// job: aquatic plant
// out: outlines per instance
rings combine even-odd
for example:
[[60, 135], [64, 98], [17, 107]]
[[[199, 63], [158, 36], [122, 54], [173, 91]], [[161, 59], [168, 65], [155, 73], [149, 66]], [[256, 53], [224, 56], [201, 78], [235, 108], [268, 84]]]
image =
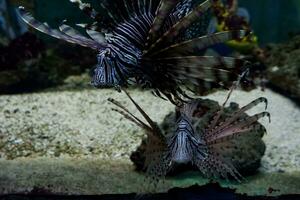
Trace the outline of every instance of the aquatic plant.
[[238, 0], [231, 0], [227, 1], [227, 4], [224, 4], [223, 1], [219, 0], [213, 0], [212, 9], [217, 21], [216, 28], [219, 31], [233, 30], [242, 29], [246, 31], [247, 35], [241, 39], [243, 40], [236, 41], [238, 40], [234, 40], [226, 42], [227, 45], [240, 52], [244, 54], [251, 54], [255, 53], [254, 50], [258, 50], [263, 51], [259, 48], [258, 43], [258, 39], [250, 25], [249, 20], [246, 16], [241, 16], [237, 13], [238, 11]]
[[113, 99], [108, 100], [121, 109], [113, 109], [143, 129], [144, 129], [147, 135], [145, 149], [145, 161], [144, 165], [148, 176], [157, 181], [161, 178], [164, 178], [169, 171], [177, 164], [185, 164], [190, 163], [198, 168], [207, 178], [219, 177], [228, 179], [233, 178], [240, 181], [242, 177], [234, 164], [234, 155], [229, 153], [233, 149], [240, 149], [234, 140], [239, 140], [239, 138], [245, 134], [265, 133], [266, 131], [263, 125], [256, 122], [266, 116], [270, 118], [269, 112], [262, 112], [249, 117], [245, 112], [250, 109], [261, 103], [265, 103], [267, 108], [267, 99], [262, 97], [255, 100], [229, 115], [224, 115], [224, 111], [225, 105], [229, 98], [232, 91], [231, 90], [220, 110], [215, 112], [207, 124], [199, 129], [198, 124], [202, 119], [196, 116], [201, 104], [201, 99], [196, 99], [184, 104], [180, 107], [177, 107], [178, 113], [174, 132], [167, 133], [163, 133], [162, 129], [154, 122], [132, 98], [125, 90], [126, 94], [142, 115], [148, 124], [145, 123], [134, 115], [119, 102]]
[[94, 49], [97, 54], [98, 63], [93, 71], [92, 84], [96, 87], [114, 87], [119, 89], [133, 83], [140, 85], [144, 88], [152, 88], [154, 94], [162, 98], [166, 97], [173, 103], [188, 97], [185, 92], [187, 88], [196, 93], [208, 91], [213, 88], [228, 87], [241, 71], [246, 61], [228, 57], [199, 56], [200, 51], [218, 43], [222, 43], [234, 39], [238, 40], [245, 36], [245, 31], [241, 30], [226, 31], [191, 39], [186, 41], [180, 36], [212, 6], [213, 0], [207, 0], [193, 8], [190, 7], [191, 0], [125, 0], [101, 1], [100, 5], [105, 9], [106, 14], [99, 13], [88, 4], [77, 0], [69, 0], [75, 4], [95, 22], [81, 25], [86, 31], [89, 36], [85, 36], [64, 23], [60, 26], [59, 30], [50, 28], [46, 23], [42, 23], [36, 20], [20, 6], [20, 12], [24, 20], [31, 26], [40, 31], [59, 39]]

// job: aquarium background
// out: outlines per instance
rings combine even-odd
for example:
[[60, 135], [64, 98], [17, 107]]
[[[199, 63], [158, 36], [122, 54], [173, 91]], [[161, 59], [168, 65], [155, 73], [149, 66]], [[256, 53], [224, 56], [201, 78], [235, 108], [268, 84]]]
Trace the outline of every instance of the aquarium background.
[[[95, 53], [91, 50], [51, 38], [28, 27], [20, 19], [16, 7], [23, 4], [36, 18], [56, 28], [65, 18], [70, 25], [89, 22], [89, 19], [67, 0], [0, 0], [0, 194], [43, 194], [84, 195], [125, 194], [146, 191], [143, 172], [136, 172], [130, 157], [140, 144], [144, 135], [143, 131], [111, 110], [112, 106], [106, 99], [110, 97], [120, 100], [136, 114], [138, 113], [123, 93], [119, 93], [113, 89], [95, 89], [90, 84], [90, 72], [96, 62]], [[260, 168], [255, 172], [245, 176], [246, 181], [241, 183], [231, 181], [219, 180], [221, 187], [236, 189], [236, 193], [250, 195], [276, 196], [290, 194], [300, 194], [300, 78], [300, 0], [264, 0], [256, 1], [248, 0], [239, 0], [239, 6], [249, 11], [251, 26], [258, 39], [258, 44], [265, 52], [263, 65], [264, 70], [257, 72], [258, 81], [253, 87], [240, 89], [234, 92], [230, 100], [242, 106], [261, 96], [268, 98], [269, 102], [268, 110], [271, 114], [272, 124], [265, 119], [260, 120], [269, 133], [262, 138], [266, 145], [266, 151], [262, 159]], [[174, 111], [174, 106], [170, 103], [153, 96], [150, 91], [133, 87], [128, 90], [135, 100], [143, 106], [149, 115], [160, 124], [164, 122], [165, 116]], [[187, 171], [169, 177], [157, 190], [163, 192], [175, 187], [185, 188], [195, 184], [202, 186], [212, 181], [193, 171]], [[202, 97], [215, 101], [221, 104], [227, 95], [227, 91], [219, 91]], [[251, 110], [250, 114], [261, 112], [263, 106]], [[96, 8], [101, 9], [96, 0], [89, 0]], [[229, 51], [235, 56], [235, 49]]]
[[[299, 33], [300, 25], [300, 16], [299, 12], [300, 6], [300, 2], [297, 0], [282, 1], [280, 0], [265, 0], [259, 1], [241, 0], [239, 1], [240, 7], [246, 8], [249, 12], [251, 19], [251, 24], [253, 28], [259, 37], [261, 44], [266, 44], [272, 42], [280, 42], [288, 40], [290, 37]], [[43, 21], [47, 21], [51, 25], [56, 25], [60, 24], [62, 20], [67, 19], [71, 23], [75, 23], [87, 18], [74, 6], [67, 1], [52, 0], [54, 1], [40, 0], [24, 0], [24, 2], [34, 2], [34, 7], [32, 9], [37, 17]], [[90, 0], [86, 2], [94, 3], [94, 5], [97, 5], [97, 0]], [[12, 4], [18, 5], [19, 1], [15, 0], [10, 2], [14, 3]], [[57, 4], [59, 3], [61, 9], [57, 9]], [[55, 14], [53, 13], [55, 10]]]

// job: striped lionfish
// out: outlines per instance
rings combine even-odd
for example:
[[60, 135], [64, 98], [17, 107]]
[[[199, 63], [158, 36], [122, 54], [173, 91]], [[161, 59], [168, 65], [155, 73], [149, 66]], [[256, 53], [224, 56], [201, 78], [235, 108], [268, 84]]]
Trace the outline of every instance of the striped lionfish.
[[226, 31], [187, 40], [180, 40], [180, 36], [212, 6], [213, 0], [206, 0], [202, 3], [191, 7], [191, 0], [119, 0], [99, 1], [106, 14], [98, 13], [89, 3], [84, 3], [80, 0], [69, 0], [75, 4], [95, 22], [81, 25], [86, 30], [87, 36], [85, 36], [75, 29], [64, 23], [57, 29], [50, 28], [48, 24], [39, 22], [35, 19], [20, 6], [20, 12], [24, 21], [34, 28], [53, 37], [93, 49], [97, 52], [97, 64], [93, 72], [92, 85], [99, 88], [108, 87], [114, 87], [120, 91], [121, 87], [134, 83], [146, 88], [152, 88], [155, 95], [163, 98], [167, 97], [171, 101], [188, 97], [182, 87], [194, 88], [198, 91], [221, 87], [227, 87], [236, 77], [245, 61], [227, 57], [199, 56], [199, 52], [213, 45], [231, 40], [239, 39], [245, 36], [245, 31], [241, 30]]
[[108, 100], [121, 109], [113, 109], [146, 131], [147, 136], [144, 155], [145, 159], [144, 167], [148, 176], [156, 181], [164, 177], [177, 165], [190, 163], [206, 176], [209, 178], [224, 178], [226, 179], [233, 178], [240, 182], [242, 176], [237, 169], [239, 163], [235, 159], [235, 153], [229, 153], [243, 150], [238, 143], [242, 136], [258, 134], [258, 135], [266, 133], [265, 127], [256, 121], [266, 116], [270, 118], [269, 112], [262, 112], [249, 117], [245, 112], [250, 109], [261, 103], [265, 103], [267, 108], [267, 99], [262, 97], [255, 100], [243, 107], [228, 115], [224, 113], [225, 105], [229, 98], [229, 94], [224, 104], [212, 116], [209, 123], [199, 128], [198, 124], [201, 118], [197, 118], [196, 114], [201, 103], [201, 99], [194, 99], [177, 109], [179, 112], [175, 125], [175, 131], [170, 133], [164, 134], [162, 130], [142, 109], [125, 90], [126, 94], [147, 122], [147, 124], [135, 116], [117, 101], [113, 99]]

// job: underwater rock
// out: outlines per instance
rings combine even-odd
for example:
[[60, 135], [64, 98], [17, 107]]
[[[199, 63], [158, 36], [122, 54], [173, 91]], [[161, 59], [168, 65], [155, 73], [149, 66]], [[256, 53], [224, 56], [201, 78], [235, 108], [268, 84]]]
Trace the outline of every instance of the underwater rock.
[[[223, 155], [233, 158], [232, 163], [241, 174], [245, 175], [249, 175], [254, 173], [260, 166], [260, 162], [266, 150], [266, 146], [262, 139], [265, 131], [261, 131], [257, 133], [246, 134], [248, 133], [243, 134], [237, 138], [232, 139], [233, 146], [237, 146], [237, 148], [233, 148], [231, 151]], [[206, 99], [204, 100], [200, 100], [201, 109], [198, 110], [197, 117], [203, 118], [197, 127], [198, 132], [210, 122], [208, 121], [216, 111], [220, 109], [219, 103], [211, 100]], [[144, 139], [141, 144], [136, 151], [131, 154], [130, 159], [134, 164], [137, 171], [144, 171], [145, 169], [144, 165], [145, 159], [144, 153], [146, 146], [146, 139]], [[160, 126], [165, 134], [176, 131], [174, 130], [176, 119], [176, 112], [172, 112], [167, 115], [163, 121]], [[190, 165], [179, 165], [174, 167], [172, 171], [167, 174], [169, 175], [174, 175], [187, 170], [198, 170], [197, 168], [189, 164]], [[228, 116], [239, 109], [239, 105], [235, 103], [231, 103], [229, 107], [226, 107], [224, 111], [226, 113], [221, 118]], [[249, 116], [245, 112], [243, 116]]]
[[269, 45], [267, 48], [267, 52], [268, 56], [266, 61], [267, 67], [268, 65], [267, 75], [270, 82], [270, 86], [300, 101], [300, 56], [299, 58], [300, 52], [300, 36], [297, 36], [292, 39], [286, 43]]

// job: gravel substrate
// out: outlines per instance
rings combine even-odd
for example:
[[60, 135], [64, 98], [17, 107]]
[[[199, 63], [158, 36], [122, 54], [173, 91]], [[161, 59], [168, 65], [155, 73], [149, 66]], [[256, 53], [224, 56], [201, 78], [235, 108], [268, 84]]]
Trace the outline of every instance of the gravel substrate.
[[[0, 96], [0, 154], [3, 159], [14, 159], [20, 157], [37, 157], [41, 156], [56, 157], [65, 155], [72, 156], [91, 156], [99, 158], [123, 158], [127, 159], [130, 154], [140, 143], [143, 133], [140, 129], [110, 109], [114, 106], [106, 100], [109, 96], [121, 101], [130, 110], [138, 115], [135, 108], [128, 100], [124, 94], [111, 90], [84, 90], [71, 92], [54, 92], [20, 95]], [[257, 97], [264, 96], [270, 100], [268, 110], [272, 116], [272, 124], [268, 123], [267, 119], [260, 120], [268, 129], [268, 134], [264, 137], [267, 147], [266, 155], [263, 160], [263, 171], [286, 170], [290, 171], [299, 169], [300, 165], [300, 109], [292, 102], [286, 98], [268, 90], [264, 92], [256, 90], [248, 93], [240, 91], [235, 91], [232, 96], [231, 101], [237, 102], [242, 106], [248, 103]], [[159, 123], [163, 120], [164, 116], [174, 108], [170, 103], [154, 97], [148, 92], [142, 92], [138, 90], [129, 91], [135, 100], [142, 106], [151, 117]], [[209, 98], [222, 102], [228, 92], [219, 92], [209, 96]], [[263, 104], [251, 110], [249, 114], [263, 111]]]
[[[134, 107], [130, 104], [124, 94], [121, 94], [111, 90], [85, 90], [78, 92], [53, 92], [36, 94], [5, 96], [0, 96], [0, 131], [1, 135], [0, 146], [1, 147], [0, 154], [2, 158], [13, 159], [20, 157], [29, 157], [43, 156], [58, 157], [64, 154], [71, 156], [95, 156], [99, 158], [111, 158], [128, 157], [133, 150], [137, 147], [143, 134], [138, 127], [129, 122], [117, 113], [110, 109], [114, 106], [106, 100], [109, 96], [122, 101], [131, 110], [135, 113], [137, 113]], [[164, 115], [174, 107], [167, 102], [153, 97], [148, 93], [142, 93], [134, 90], [132, 93], [135, 99], [144, 106], [151, 116], [159, 122], [163, 119]]]

